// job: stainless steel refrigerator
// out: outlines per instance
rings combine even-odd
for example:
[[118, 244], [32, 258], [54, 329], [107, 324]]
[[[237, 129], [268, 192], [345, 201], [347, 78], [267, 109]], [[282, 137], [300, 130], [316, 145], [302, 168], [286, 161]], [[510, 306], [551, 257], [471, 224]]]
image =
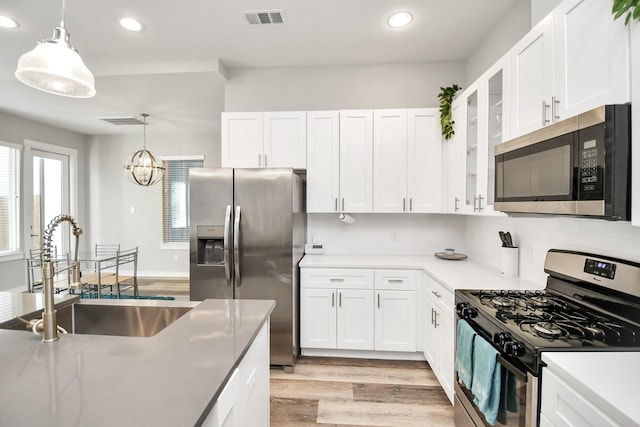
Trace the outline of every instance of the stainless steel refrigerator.
[[191, 168], [190, 176], [190, 299], [196, 301], [212, 298], [271, 299], [277, 302], [271, 318], [271, 365], [281, 365], [288, 371], [295, 365], [299, 342], [299, 261], [303, 255], [306, 230], [305, 195], [305, 180], [292, 169], [271, 168], [257, 169]]

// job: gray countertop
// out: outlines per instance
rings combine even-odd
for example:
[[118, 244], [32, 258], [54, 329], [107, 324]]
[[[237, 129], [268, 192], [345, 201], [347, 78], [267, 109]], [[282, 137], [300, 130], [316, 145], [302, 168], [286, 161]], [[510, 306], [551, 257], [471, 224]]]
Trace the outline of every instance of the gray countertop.
[[155, 336], [147, 338], [88, 335], [61, 335], [57, 342], [44, 344], [38, 336], [24, 331], [0, 330], [0, 425], [104, 426], [109, 425], [134, 426], [190, 426], [198, 424], [211, 408], [226, 382], [275, 306], [274, 301], [252, 300], [205, 300]]

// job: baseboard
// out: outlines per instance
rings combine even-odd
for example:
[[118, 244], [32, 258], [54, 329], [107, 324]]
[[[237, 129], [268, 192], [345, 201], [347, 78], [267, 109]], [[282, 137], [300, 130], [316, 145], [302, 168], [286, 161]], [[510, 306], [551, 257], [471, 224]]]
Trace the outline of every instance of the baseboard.
[[403, 360], [422, 361], [426, 360], [423, 353], [419, 352], [402, 352], [380, 351], [358, 350], [321, 349], [301, 348], [301, 356], [326, 357], [336, 357], [353, 358], [372, 359], [395, 360]]

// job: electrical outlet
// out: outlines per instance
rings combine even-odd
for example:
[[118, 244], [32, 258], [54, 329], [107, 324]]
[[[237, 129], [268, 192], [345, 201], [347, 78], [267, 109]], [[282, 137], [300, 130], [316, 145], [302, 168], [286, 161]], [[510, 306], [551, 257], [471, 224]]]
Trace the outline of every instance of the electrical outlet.
[[133, 214], [135, 214], [135, 207], [132, 206], [130, 209], [130, 213]]

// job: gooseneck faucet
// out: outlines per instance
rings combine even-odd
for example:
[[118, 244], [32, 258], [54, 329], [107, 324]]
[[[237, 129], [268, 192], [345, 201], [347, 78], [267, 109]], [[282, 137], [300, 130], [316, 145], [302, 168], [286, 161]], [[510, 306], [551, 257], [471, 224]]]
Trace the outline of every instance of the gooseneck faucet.
[[[60, 214], [51, 220], [44, 233], [43, 241], [42, 260], [42, 273], [44, 304], [44, 309], [41, 320], [42, 324], [43, 338], [43, 342], [52, 342], [58, 339], [58, 328], [53, 296], [54, 292], [53, 280], [54, 274], [54, 269], [51, 257], [52, 242], [51, 241], [53, 232], [59, 224], [66, 221], [70, 223], [72, 227], [72, 234], [76, 236], [75, 243], [75, 252], [73, 262], [71, 266], [72, 278], [72, 282], [69, 288], [76, 288], [80, 286], [80, 272], [78, 260], [78, 255], [79, 237], [82, 233], [82, 229], [78, 225], [75, 219], [67, 214]], [[36, 326], [34, 326], [34, 331], [36, 330]]]

